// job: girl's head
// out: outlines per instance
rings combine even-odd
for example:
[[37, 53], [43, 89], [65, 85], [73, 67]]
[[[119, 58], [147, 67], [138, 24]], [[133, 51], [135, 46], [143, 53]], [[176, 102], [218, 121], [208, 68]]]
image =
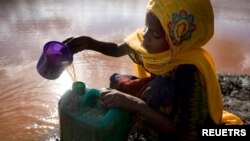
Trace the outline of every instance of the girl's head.
[[[146, 25], [147, 29], [143, 37], [144, 38], [143, 43], [145, 49], [149, 52], [160, 52], [166, 50], [170, 48], [174, 53], [185, 52], [191, 50], [195, 48], [199, 48], [205, 44], [210, 40], [213, 35], [214, 31], [214, 19], [213, 10], [211, 5], [210, 0], [149, 0], [147, 8], [148, 12], [146, 18]], [[165, 36], [165, 41], [161, 38]], [[161, 47], [165, 43], [165, 48]], [[153, 50], [152, 45], [155, 45]]]
[[151, 12], [147, 12], [146, 17], [146, 26], [144, 30], [143, 37], [143, 47], [150, 53], [159, 53], [170, 49], [169, 43], [166, 40], [165, 33], [163, 28], [160, 22], [155, 15]]

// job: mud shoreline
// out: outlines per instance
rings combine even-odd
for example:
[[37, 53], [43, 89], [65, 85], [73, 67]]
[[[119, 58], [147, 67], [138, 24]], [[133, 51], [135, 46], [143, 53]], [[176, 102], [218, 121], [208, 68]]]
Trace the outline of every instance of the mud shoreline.
[[224, 109], [238, 116], [243, 120], [245, 125], [250, 125], [250, 76], [248, 75], [228, 74], [218, 74], [218, 78], [221, 86], [221, 90], [223, 95]]

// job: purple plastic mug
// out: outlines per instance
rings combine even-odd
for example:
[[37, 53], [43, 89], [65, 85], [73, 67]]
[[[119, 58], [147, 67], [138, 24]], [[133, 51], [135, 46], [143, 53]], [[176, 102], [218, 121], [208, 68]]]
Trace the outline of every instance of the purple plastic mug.
[[67, 66], [71, 64], [73, 60], [73, 55], [69, 48], [67, 46], [60, 42], [56, 41], [49, 41], [51, 42], [47, 42], [44, 46], [43, 51], [39, 60], [36, 67], [37, 67], [37, 71], [38, 71], [40, 75], [47, 79], [53, 80], [58, 78]]

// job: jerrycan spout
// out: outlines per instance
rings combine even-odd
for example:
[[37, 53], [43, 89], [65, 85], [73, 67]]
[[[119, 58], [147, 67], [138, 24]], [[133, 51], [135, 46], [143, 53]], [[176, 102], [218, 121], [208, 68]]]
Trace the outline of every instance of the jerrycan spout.
[[129, 112], [121, 109], [113, 108], [107, 108], [100, 100], [101, 95], [100, 90], [91, 88], [86, 88], [84, 83], [78, 81], [73, 83], [72, 90], [67, 91], [61, 98], [58, 103], [59, 111], [60, 133], [60, 137], [62, 141], [70, 141], [74, 140], [79, 141], [126, 141], [128, 134], [130, 118], [131, 116]]

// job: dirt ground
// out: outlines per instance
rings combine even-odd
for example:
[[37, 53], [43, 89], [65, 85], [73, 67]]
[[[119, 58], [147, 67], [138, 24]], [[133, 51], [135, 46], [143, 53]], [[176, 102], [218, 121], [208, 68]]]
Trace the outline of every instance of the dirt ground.
[[245, 125], [250, 125], [250, 76], [246, 75], [225, 74], [224, 74], [219, 74], [218, 76], [221, 87], [222, 93], [223, 95], [224, 109], [238, 116], [243, 120]]

